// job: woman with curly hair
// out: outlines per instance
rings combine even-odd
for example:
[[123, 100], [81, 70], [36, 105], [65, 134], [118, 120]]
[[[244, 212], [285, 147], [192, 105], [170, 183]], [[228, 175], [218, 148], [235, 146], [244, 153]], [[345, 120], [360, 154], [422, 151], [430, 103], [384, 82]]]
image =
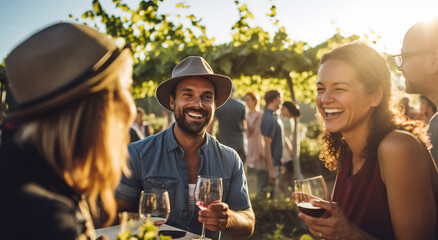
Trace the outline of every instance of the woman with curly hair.
[[393, 101], [391, 76], [385, 60], [377, 52], [367, 45], [358, 42], [342, 46], [323, 56], [317, 80], [317, 107], [326, 127], [320, 136], [325, 146], [319, 157], [330, 170], [338, 172], [332, 196], [332, 201], [312, 200], [312, 205], [326, 209], [325, 214], [319, 219], [300, 213], [300, 217], [308, 226], [312, 234], [320, 238], [329, 239], [436, 239], [438, 226], [437, 222], [438, 202], [438, 176], [436, 167], [426, 147], [427, 139], [425, 126], [420, 121], [407, 121], [396, 109]]

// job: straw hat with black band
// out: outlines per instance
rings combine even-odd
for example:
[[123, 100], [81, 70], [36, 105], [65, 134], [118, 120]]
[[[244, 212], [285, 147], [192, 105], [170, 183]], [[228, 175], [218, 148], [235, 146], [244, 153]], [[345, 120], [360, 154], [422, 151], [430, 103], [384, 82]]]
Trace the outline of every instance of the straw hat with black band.
[[131, 57], [130, 50], [126, 48], [119, 48], [112, 39], [96, 30], [84, 25], [69, 23], [59, 23], [48, 27], [36, 33], [15, 48], [6, 59], [6, 71], [7, 79], [17, 103], [4, 112], [5, 117], [11, 119], [24, 120], [32, 118], [51, 110], [57, 109], [82, 96], [100, 91], [115, 80], [120, 69], [124, 66], [122, 63]]
[[180, 80], [190, 77], [200, 77], [205, 78], [209, 80], [214, 84], [215, 88], [215, 105], [216, 109], [223, 105], [228, 99], [230, 95], [232, 86], [232, 82], [230, 78], [223, 75], [215, 74], [210, 66], [202, 57], [198, 56], [189, 56], [183, 60], [175, 66], [172, 72], [172, 77], [163, 82], [157, 87], [156, 94], [158, 100], [161, 105], [169, 111], [173, 111], [170, 106], [170, 97], [171, 93], [176, 86]]

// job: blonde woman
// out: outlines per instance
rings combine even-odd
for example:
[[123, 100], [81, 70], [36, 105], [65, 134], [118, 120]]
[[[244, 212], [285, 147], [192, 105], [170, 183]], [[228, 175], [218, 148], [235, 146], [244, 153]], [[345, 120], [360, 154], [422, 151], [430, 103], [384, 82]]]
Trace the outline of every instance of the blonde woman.
[[108, 223], [112, 222], [116, 213], [116, 204], [113, 193], [120, 180], [122, 171], [126, 169], [127, 147], [129, 140], [128, 132], [135, 115], [135, 107], [130, 92], [132, 69], [132, 61], [129, 49], [119, 48], [110, 38], [99, 32], [86, 26], [67, 23], [63, 23], [50, 26], [35, 34], [15, 48], [6, 60], [6, 71], [8, 80], [18, 104], [9, 108], [4, 114], [8, 119], [18, 119], [23, 123], [14, 141], [2, 147], [0, 154], [0, 210], [1, 214], [0, 239], [95, 239], [91, 213], [96, 213], [96, 199], [100, 197], [102, 207], [108, 216]]
[[[247, 129], [246, 133], [248, 146], [247, 161], [247, 165], [251, 168], [255, 168], [258, 172], [266, 169], [265, 157], [264, 150], [264, 142], [260, 127], [263, 114], [263, 111], [260, 110], [260, 95], [256, 92], [249, 92], [244, 96], [244, 100], [249, 110], [246, 115]], [[261, 190], [262, 186], [258, 182], [258, 190]]]

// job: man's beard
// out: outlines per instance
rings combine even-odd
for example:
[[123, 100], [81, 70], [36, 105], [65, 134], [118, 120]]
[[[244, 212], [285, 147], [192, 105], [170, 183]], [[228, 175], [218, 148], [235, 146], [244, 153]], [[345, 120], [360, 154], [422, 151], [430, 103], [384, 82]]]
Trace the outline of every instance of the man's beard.
[[[204, 109], [186, 108], [181, 111], [178, 107], [174, 113], [175, 120], [179, 128], [184, 132], [190, 135], [196, 136], [202, 134], [206, 133], [205, 132], [206, 127], [210, 124], [212, 117], [212, 116], [208, 111]], [[201, 113], [203, 116], [207, 116], [204, 122], [191, 122], [187, 121], [185, 112], [190, 111]]]

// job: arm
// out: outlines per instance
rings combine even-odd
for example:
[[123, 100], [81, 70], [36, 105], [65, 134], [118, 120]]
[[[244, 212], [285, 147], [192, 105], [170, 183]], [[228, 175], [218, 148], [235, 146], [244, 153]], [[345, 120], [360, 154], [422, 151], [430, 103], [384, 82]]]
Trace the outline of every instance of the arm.
[[[431, 183], [436, 182], [437, 173], [432, 173], [431, 163], [427, 163], [431, 160], [426, 149], [422, 143], [409, 133], [402, 131], [393, 131], [384, 138], [379, 146], [378, 153], [378, 157], [382, 180], [386, 187], [390, 214], [394, 232], [396, 239], [434, 239], [436, 216], [436, 206], [434, 202], [434, 189]], [[323, 233], [322, 237], [329, 239], [336, 237], [348, 237], [351, 239], [374, 239], [349, 221], [345, 216], [339, 206], [334, 202], [312, 201], [312, 204], [326, 209], [329, 213], [321, 218], [314, 218], [301, 213], [298, 216], [305, 221], [313, 235], [319, 237], [319, 232]]]
[[[307, 225], [311, 234], [318, 238], [325, 239], [344, 239], [367, 240], [377, 240], [377, 239], [365, 232], [347, 219], [345, 215], [342, 210], [336, 202], [318, 201], [311, 200], [312, 205], [322, 207], [320, 208], [326, 209], [326, 213], [320, 218], [315, 218], [304, 214], [300, 212], [298, 215]], [[291, 197], [296, 197], [294, 192]]]
[[437, 218], [436, 213], [436, 207], [434, 199], [434, 189], [432, 185], [436, 176], [431, 174], [432, 170], [428, 161], [432, 161], [426, 149], [422, 143], [411, 134], [403, 131], [393, 131], [385, 137], [379, 147], [378, 153], [382, 179], [387, 189], [387, 195], [391, 218], [395, 235], [397, 239], [433, 239], [434, 235]]
[[221, 202], [223, 203], [211, 204], [207, 210], [200, 210], [198, 214], [199, 215], [198, 220], [203, 223], [205, 223], [206, 228], [212, 231], [225, 231], [232, 236], [238, 238], [246, 238], [252, 235], [254, 230], [255, 222], [255, 216], [251, 207], [245, 210], [238, 211], [234, 211], [228, 208], [228, 204]]
[[[206, 228], [213, 231], [225, 231], [231, 235], [238, 238], [246, 238], [253, 234], [255, 223], [255, 217], [251, 205], [248, 192], [248, 188], [242, 161], [240, 159], [236, 152], [232, 150], [230, 158], [233, 158], [234, 166], [232, 172], [232, 179], [228, 188], [228, 194], [221, 202], [210, 204], [207, 210], [198, 210], [198, 221], [205, 224]], [[228, 157], [223, 158], [228, 160]]]
[[267, 161], [267, 166], [269, 173], [269, 180], [271, 184], [274, 184], [276, 178], [274, 168], [274, 162], [272, 157], [271, 148], [272, 138], [265, 136], [264, 135], [265, 147], [265, 154]]
[[284, 138], [286, 149], [289, 153], [292, 157], [293, 155], [294, 154], [292, 145], [289, 139], [289, 138], [286, 137]]

